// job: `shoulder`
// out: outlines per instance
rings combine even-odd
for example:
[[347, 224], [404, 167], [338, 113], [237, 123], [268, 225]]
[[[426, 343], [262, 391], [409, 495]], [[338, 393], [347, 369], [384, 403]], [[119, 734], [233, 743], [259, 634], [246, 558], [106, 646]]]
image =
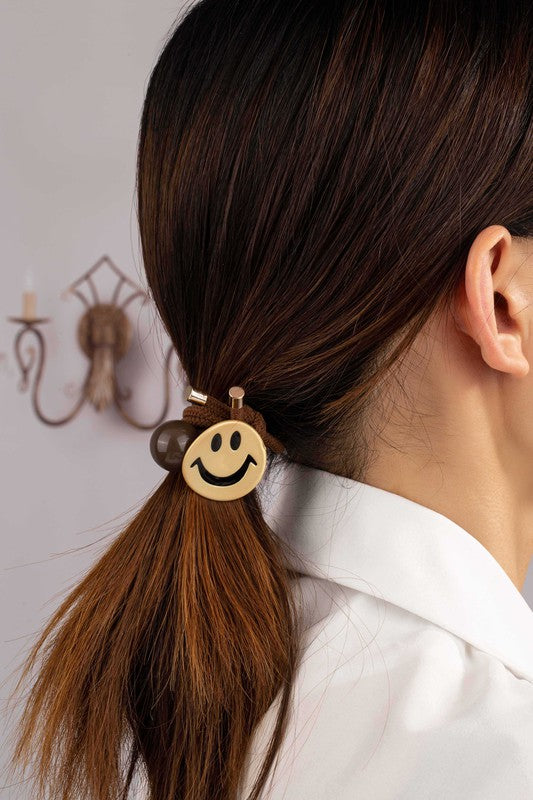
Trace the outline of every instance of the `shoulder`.
[[[411, 800], [457, 797], [472, 800], [500, 800], [501, 796], [533, 797], [533, 683], [515, 676], [501, 662], [429, 621], [376, 597], [321, 580], [306, 579], [302, 585], [308, 608], [301, 661], [294, 688], [291, 717], [268, 798], [289, 800], [304, 797], [308, 800], [352, 800], [354, 796]], [[258, 745], [268, 731], [273, 717], [267, 714], [256, 736]]]

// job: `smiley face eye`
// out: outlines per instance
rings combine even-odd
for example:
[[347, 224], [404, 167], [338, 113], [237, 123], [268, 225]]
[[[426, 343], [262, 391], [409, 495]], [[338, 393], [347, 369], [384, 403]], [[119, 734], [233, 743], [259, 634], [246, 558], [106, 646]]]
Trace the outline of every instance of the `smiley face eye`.
[[241, 441], [241, 435], [239, 431], [235, 431], [232, 435], [230, 439], [230, 445], [233, 450], [237, 450], [239, 448]]
[[217, 434], [214, 434], [211, 440], [211, 448], [213, 451], [217, 451], [220, 449], [222, 442], [222, 438], [220, 433], [215, 433]]

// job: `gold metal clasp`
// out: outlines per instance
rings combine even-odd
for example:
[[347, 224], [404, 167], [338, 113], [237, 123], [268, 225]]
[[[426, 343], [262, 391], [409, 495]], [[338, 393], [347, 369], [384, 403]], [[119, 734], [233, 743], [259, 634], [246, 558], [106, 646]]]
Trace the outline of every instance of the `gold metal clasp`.
[[229, 399], [231, 408], [237, 409], [243, 407], [243, 400], [245, 392], [243, 388], [238, 386], [232, 386], [229, 390]]
[[188, 386], [190, 390], [187, 396], [187, 400], [194, 403], [198, 404], [203, 405], [207, 402], [207, 394], [202, 393], [196, 390], [192, 386]]

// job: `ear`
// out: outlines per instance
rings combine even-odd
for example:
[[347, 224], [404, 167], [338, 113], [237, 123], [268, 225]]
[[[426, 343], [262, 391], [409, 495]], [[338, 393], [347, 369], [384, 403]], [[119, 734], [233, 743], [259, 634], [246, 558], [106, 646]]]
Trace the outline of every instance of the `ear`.
[[465, 273], [456, 297], [455, 315], [457, 326], [479, 345], [482, 358], [492, 368], [521, 378], [529, 373], [529, 363], [523, 347], [527, 337], [527, 319], [518, 313], [528, 305], [528, 299], [519, 285], [517, 278], [519, 265], [509, 230], [500, 225], [492, 225], [482, 230], [476, 237], [470, 248], [465, 269]]

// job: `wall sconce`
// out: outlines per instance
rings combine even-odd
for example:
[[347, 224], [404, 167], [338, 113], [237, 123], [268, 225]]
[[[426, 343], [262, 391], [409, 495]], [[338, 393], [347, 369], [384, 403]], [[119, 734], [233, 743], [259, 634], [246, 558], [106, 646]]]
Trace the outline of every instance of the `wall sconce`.
[[[71, 294], [79, 298], [86, 309], [78, 322], [77, 337], [80, 348], [90, 361], [80, 395], [73, 408], [66, 416], [56, 419], [49, 418], [41, 409], [39, 393], [46, 357], [45, 339], [39, 327], [51, 319], [36, 316], [36, 296], [32, 283], [27, 281], [23, 295], [23, 311], [20, 317], [8, 317], [9, 320], [22, 326], [16, 335], [14, 343], [15, 356], [21, 372], [19, 390], [23, 392], [28, 388], [31, 369], [37, 364], [31, 391], [32, 405], [37, 416], [45, 424], [56, 426], [67, 423], [75, 417], [87, 401], [99, 412], [114, 404], [125, 421], [136, 428], [145, 430], [154, 428], [162, 422], [168, 412], [170, 388], [170, 361], [174, 349], [171, 344], [166, 353], [164, 371], [164, 399], [162, 411], [156, 420], [146, 423], [135, 421], [122, 404], [131, 397], [131, 390], [119, 388], [116, 373], [116, 364], [128, 353], [132, 337], [132, 326], [124, 309], [135, 299], [141, 297], [143, 305], [149, 299], [147, 294], [121, 271], [105, 254], [87, 271], [64, 291], [63, 296]], [[93, 278], [95, 274], [105, 263], [117, 277], [110, 302], [102, 302]], [[22, 341], [29, 335], [34, 335], [38, 348], [30, 347], [26, 348], [26, 357], [22, 352]], [[131, 290], [122, 302], [117, 302], [123, 285]], [[88, 287], [92, 301], [88, 300], [82, 290], [83, 283]]]

